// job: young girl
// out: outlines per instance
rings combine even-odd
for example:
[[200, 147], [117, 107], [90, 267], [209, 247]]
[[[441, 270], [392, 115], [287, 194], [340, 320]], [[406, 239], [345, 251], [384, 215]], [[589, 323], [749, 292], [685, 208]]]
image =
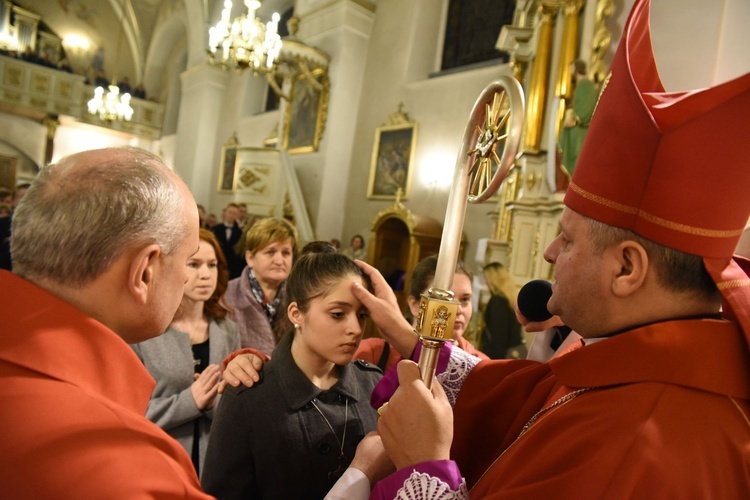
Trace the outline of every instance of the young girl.
[[219, 381], [219, 364], [224, 357], [240, 346], [235, 324], [226, 318], [227, 310], [221, 302], [228, 280], [227, 266], [217, 241], [210, 231], [201, 228], [199, 249], [187, 262], [188, 276], [181, 305], [165, 333], [158, 337], [133, 345], [134, 350], [156, 381], [156, 387], [148, 404], [146, 416], [182, 444], [191, 456], [196, 470], [200, 472], [210, 430]]
[[272, 359], [262, 367], [260, 380], [253, 387], [227, 388], [219, 405], [208, 447], [202, 482], [204, 490], [220, 498], [323, 498], [350, 463], [361, 438], [376, 427], [376, 413], [369, 404], [370, 394], [382, 375], [377, 368], [365, 362], [351, 362], [362, 336], [366, 311], [350, 290], [354, 281], [370, 287], [359, 268], [346, 256], [325, 249], [323, 253], [310, 253], [301, 256], [292, 269], [286, 284], [288, 318], [294, 329], [283, 337], [273, 352]]
[[[454, 298], [459, 304], [453, 334], [456, 344], [466, 352], [482, 359], [489, 359], [487, 355], [476, 349], [474, 345], [463, 336], [470, 323], [473, 311], [472, 300], [472, 272], [463, 262], [458, 261], [451, 289], [454, 293]], [[378, 366], [385, 374], [403, 358], [398, 350], [380, 337], [373, 337], [362, 340], [354, 357]], [[412, 315], [413, 325], [416, 325], [421, 294], [426, 294], [433, 283], [437, 265], [437, 255], [423, 258], [413, 270], [411, 284], [407, 301]], [[242, 352], [234, 353], [232, 359], [228, 359], [223, 376], [225, 383], [235, 386], [242, 384], [251, 385], [255, 375], [255, 368], [250, 361], [251, 350], [244, 349]], [[409, 347], [410, 354], [416, 346], [418, 338], [415, 334]]]

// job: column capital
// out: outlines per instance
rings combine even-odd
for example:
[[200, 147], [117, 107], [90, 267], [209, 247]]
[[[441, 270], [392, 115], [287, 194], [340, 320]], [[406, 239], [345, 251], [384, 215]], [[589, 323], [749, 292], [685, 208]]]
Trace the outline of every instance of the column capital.
[[561, 0], [542, 0], [539, 6], [539, 13], [541, 14], [543, 22], [553, 20], [557, 15], [562, 4]]
[[223, 89], [225, 87], [229, 77], [228, 72], [216, 66], [211, 65], [207, 62], [203, 62], [188, 69], [180, 74], [180, 78], [184, 91], [188, 91], [196, 87], [207, 86], [215, 86]]
[[563, 6], [564, 14], [567, 16], [573, 15], [577, 15], [583, 7], [585, 3], [585, 0], [563, 0]]

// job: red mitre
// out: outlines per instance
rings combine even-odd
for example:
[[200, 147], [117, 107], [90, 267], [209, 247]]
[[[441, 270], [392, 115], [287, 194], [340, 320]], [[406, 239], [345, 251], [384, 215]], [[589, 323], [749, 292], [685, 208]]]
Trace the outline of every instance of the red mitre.
[[650, 0], [637, 0], [626, 25], [566, 194], [563, 203], [575, 212], [610, 225], [628, 229], [659, 244], [687, 253], [702, 256], [709, 272], [729, 303], [724, 311], [740, 319], [746, 334], [750, 336], [750, 279], [730, 260], [750, 215], [750, 121], [750, 73], [716, 87], [683, 92], [665, 92], [655, 64], [649, 26]]

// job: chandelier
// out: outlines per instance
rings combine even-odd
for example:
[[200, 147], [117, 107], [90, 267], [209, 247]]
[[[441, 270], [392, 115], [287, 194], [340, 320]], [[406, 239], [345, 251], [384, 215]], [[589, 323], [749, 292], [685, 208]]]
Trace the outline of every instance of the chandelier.
[[120, 95], [119, 88], [115, 85], [109, 85], [107, 94], [104, 96], [104, 88], [100, 86], [95, 89], [93, 98], [87, 102], [89, 114], [97, 115], [101, 120], [111, 122], [116, 120], [123, 121], [130, 121], [133, 114], [133, 109], [130, 105], [131, 95], [127, 93]]
[[278, 31], [279, 13], [274, 13], [271, 21], [264, 25], [254, 14], [260, 8], [261, 2], [257, 0], [244, 0], [248, 12], [230, 22], [232, 0], [225, 0], [220, 21], [214, 26], [209, 29], [209, 58], [212, 64], [220, 65], [224, 68], [234, 68], [239, 71], [249, 68], [256, 74], [267, 74], [275, 72], [277, 59], [281, 50], [282, 44]]
[[[108, 85], [108, 92], [104, 96], [104, 88], [100, 86], [95, 87], [94, 96], [87, 104], [89, 114], [96, 115], [103, 121], [111, 122], [116, 121], [130, 121], [134, 112], [130, 104], [131, 97], [129, 93], [120, 94], [120, 88], [116, 85]], [[122, 16], [120, 20], [120, 24], [121, 30], [117, 45], [117, 54], [119, 54], [124, 28], [124, 21], [125, 3], [124, 0], [120, 11]]]

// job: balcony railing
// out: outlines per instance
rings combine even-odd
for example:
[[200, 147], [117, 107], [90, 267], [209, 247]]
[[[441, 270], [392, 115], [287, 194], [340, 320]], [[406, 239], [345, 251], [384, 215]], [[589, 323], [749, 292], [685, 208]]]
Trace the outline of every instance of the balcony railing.
[[82, 122], [152, 139], [158, 139], [161, 133], [164, 116], [164, 106], [150, 101], [134, 98], [129, 101], [135, 112], [130, 122], [115, 121], [108, 122], [88, 113], [87, 102], [94, 96], [94, 87], [84, 84], [84, 77], [5, 56], [0, 56], [0, 104], [4, 110], [21, 115], [38, 118], [48, 115], [66, 115]]

